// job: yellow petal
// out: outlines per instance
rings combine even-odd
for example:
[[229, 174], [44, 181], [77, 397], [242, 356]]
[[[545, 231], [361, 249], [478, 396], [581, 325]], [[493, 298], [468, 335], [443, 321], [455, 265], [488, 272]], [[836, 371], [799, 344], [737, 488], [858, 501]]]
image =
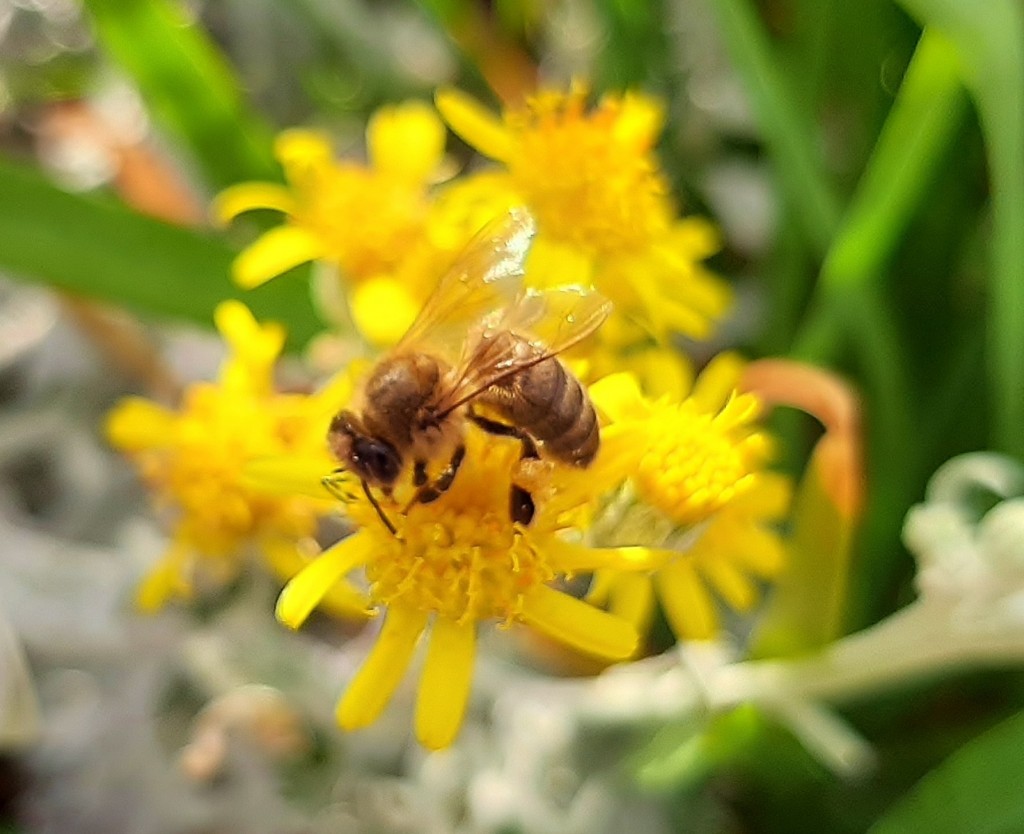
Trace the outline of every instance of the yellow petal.
[[643, 395], [637, 377], [631, 373], [622, 372], [609, 375], [589, 386], [590, 397], [597, 409], [613, 423], [640, 416], [642, 412]]
[[658, 100], [642, 94], [628, 93], [622, 98], [622, 108], [614, 126], [613, 135], [616, 140], [641, 152], [653, 146], [664, 125], [665, 118], [664, 107]]
[[299, 265], [326, 255], [325, 245], [315, 235], [297, 226], [286, 225], [268, 230], [235, 258], [232, 270], [235, 282], [243, 288], [251, 289]]
[[693, 369], [689, 359], [675, 350], [657, 347], [652, 348], [622, 357], [620, 367], [627, 367], [639, 380], [644, 393], [653, 398], [666, 397], [675, 403], [685, 398], [693, 384]]
[[600, 570], [595, 572], [592, 578], [590, 586], [584, 598], [586, 602], [599, 606], [604, 606], [609, 599], [619, 574], [613, 571], [607, 570]]
[[754, 574], [765, 579], [777, 577], [786, 565], [786, 547], [778, 534], [764, 528], [751, 525], [742, 531], [742, 542], [737, 544], [736, 550], [732, 558]]
[[551, 538], [545, 545], [545, 550], [552, 565], [558, 572], [569, 573], [607, 569], [636, 572], [656, 570], [679, 555], [673, 551], [638, 546], [598, 548]]
[[653, 284], [649, 277], [641, 275], [634, 271], [632, 275], [632, 287], [643, 302], [652, 332], [660, 339], [665, 339], [670, 332], [677, 332], [698, 339], [707, 339], [711, 334], [712, 326], [706, 315], [698, 312], [688, 299], [684, 301], [668, 297], [662, 288]]
[[396, 344], [409, 328], [419, 311], [419, 305], [405, 286], [398, 281], [388, 277], [378, 277], [362, 281], [353, 288], [350, 297], [350, 307], [354, 323], [362, 335], [375, 346], [388, 347]]
[[731, 511], [750, 517], [767, 520], [781, 520], [789, 512], [793, 497], [793, 484], [790, 478], [779, 473], [768, 471], [759, 472], [752, 487], [739, 495], [730, 502]]
[[393, 605], [388, 611], [379, 636], [373, 648], [349, 685], [338, 705], [336, 716], [339, 724], [343, 729], [354, 730], [369, 725], [380, 715], [404, 676], [417, 642], [427, 623], [427, 614]]
[[512, 138], [501, 120], [470, 96], [451, 88], [437, 90], [435, 97], [435, 105], [454, 132], [484, 155], [502, 162], [507, 161], [511, 154], [513, 143]]
[[186, 574], [189, 566], [189, 555], [187, 550], [180, 542], [174, 542], [158, 563], [144, 578], [136, 592], [135, 604], [139, 611], [148, 614], [152, 614], [164, 607], [167, 602], [174, 597], [187, 596], [191, 590]]
[[701, 373], [696, 382], [691, 397], [704, 412], [719, 412], [734, 395], [738, 387], [746, 362], [736, 353], [729, 352], [720, 354], [713, 359]]
[[247, 211], [257, 209], [270, 209], [293, 215], [297, 209], [295, 200], [291, 192], [284, 185], [262, 182], [248, 182], [229, 187], [215, 197], [212, 206], [212, 211], [215, 222], [225, 225], [240, 214]]
[[688, 263], [678, 265], [674, 271], [681, 273], [670, 286], [683, 288], [678, 291], [684, 295], [688, 306], [709, 318], [716, 320], [722, 317], [732, 306], [734, 297], [732, 289], [720, 279], [697, 264]]
[[698, 216], [689, 216], [678, 221], [674, 226], [671, 232], [671, 242], [673, 250], [684, 254], [693, 261], [703, 260], [719, 251], [722, 246], [722, 237], [717, 227], [706, 219]]
[[343, 578], [346, 574], [365, 563], [372, 556], [373, 537], [356, 533], [325, 551], [286, 584], [279, 597], [276, 608], [277, 620], [294, 630], [300, 627], [334, 584]]
[[137, 397], [129, 397], [121, 400], [107, 415], [104, 428], [107, 439], [115, 448], [129, 452], [161, 447], [167, 445], [171, 438], [177, 418], [174, 413], [148, 400]]
[[621, 423], [614, 423], [601, 429], [601, 444], [597, 458], [586, 471], [587, 481], [584, 485], [588, 493], [581, 498], [593, 497], [595, 483], [599, 483], [610, 489], [627, 477], [635, 473], [638, 463], [646, 451], [647, 440], [645, 423], [637, 421], [628, 421]]
[[[342, 578], [330, 587], [320, 603], [320, 608], [329, 614], [346, 619], [365, 619], [369, 614], [370, 602], [366, 596]], [[288, 581], [312, 563], [312, 559], [301, 551], [294, 542], [280, 539], [266, 539], [261, 542], [261, 547], [268, 565], [281, 580]]]
[[521, 616], [522, 621], [549, 636], [585, 653], [611, 660], [620, 660], [628, 658], [635, 652], [639, 639], [635, 628], [624, 620], [609, 614], [557, 590], [541, 585], [530, 591], [524, 598]]
[[310, 457], [280, 456], [259, 458], [248, 461], [240, 474], [241, 483], [247, 488], [263, 494], [287, 497], [295, 495], [330, 500], [330, 494], [323, 484], [324, 477], [330, 475], [337, 467], [337, 462], [332, 460], [325, 451], [324, 456]]
[[322, 168], [332, 163], [334, 154], [329, 136], [324, 132], [300, 128], [294, 128], [283, 131], [276, 137], [274, 147], [275, 155], [284, 167], [290, 180], [295, 173], [312, 168]]
[[442, 161], [446, 136], [445, 126], [430, 106], [420, 101], [411, 101], [399, 105], [382, 107], [373, 114], [367, 126], [367, 143], [370, 158], [374, 167], [382, 172], [394, 175], [411, 183], [426, 183], [433, 175]]
[[272, 365], [283, 348], [286, 338], [285, 328], [277, 322], [259, 323], [246, 305], [239, 301], [232, 299], [221, 302], [214, 311], [214, 321], [217, 328], [235, 355], [248, 361], [255, 361], [267, 366]]
[[449, 746], [455, 738], [462, 723], [470, 694], [476, 644], [476, 626], [473, 622], [462, 624], [444, 617], [437, 617], [432, 625], [429, 646], [422, 675], [416, 707], [415, 724], [417, 737], [426, 748], [436, 750]]
[[246, 342], [256, 338], [259, 332], [259, 324], [247, 306], [239, 300], [229, 299], [218, 304], [214, 312], [214, 321], [218, 330], [227, 341]]
[[703, 560], [700, 567], [703, 574], [726, 603], [735, 610], [742, 612], [749, 611], [757, 600], [758, 596], [756, 588], [743, 572], [739, 570], [726, 554], [715, 554], [719, 557]]
[[368, 371], [366, 360], [356, 360], [349, 361], [342, 370], [334, 374], [323, 383], [320, 388], [308, 397], [307, 402], [309, 413], [322, 416], [328, 420], [351, 403], [358, 382]]
[[[527, 259], [526, 270], [530, 287], [547, 288], [564, 286], [569, 279], [575, 284], [586, 286], [594, 283], [595, 262], [593, 258], [575, 246], [540, 236], [534, 240]], [[602, 336], [610, 324], [606, 322], [602, 329]], [[614, 316], [611, 320], [613, 327], [616, 320]]]
[[657, 575], [656, 580], [666, 617], [675, 635], [680, 639], [711, 639], [717, 634], [718, 622], [713, 602], [703, 583], [689, 562], [682, 560], [667, 566]]
[[655, 610], [655, 598], [652, 581], [649, 577], [632, 574], [620, 574], [616, 579], [611, 592], [609, 608], [610, 612], [632, 624], [639, 634], [644, 635], [649, 631]]

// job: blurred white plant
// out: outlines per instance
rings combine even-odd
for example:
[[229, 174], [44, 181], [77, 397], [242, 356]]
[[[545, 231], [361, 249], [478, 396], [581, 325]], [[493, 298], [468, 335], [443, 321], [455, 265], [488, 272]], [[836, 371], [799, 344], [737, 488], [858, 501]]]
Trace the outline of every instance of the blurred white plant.
[[20, 642], [10, 624], [0, 611], [0, 752], [23, 748], [35, 740], [39, 731], [39, 709], [33, 683]]
[[635, 725], [653, 721], [678, 721], [724, 712], [743, 704], [754, 704], [783, 723], [822, 762], [842, 775], [853, 776], [872, 766], [873, 754], [869, 746], [828, 707], [911, 680], [984, 665], [1012, 664], [1024, 660], [1024, 467], [997, 454], [977, 453], [954, 458], [937, 471], [928, 487], [925, 501], [909, 510], [903, 538], [917, 560], [917, 600], [872, 627], [842, 639], [815, 654], [794, 659], [736, 662], [734, 649], [721, 643], [680, 646], [676, 652], [613, 669], [590, 683], [566, 683], [576, 694], [559, 700], [570, 708], [577, 725], [591, 723]]

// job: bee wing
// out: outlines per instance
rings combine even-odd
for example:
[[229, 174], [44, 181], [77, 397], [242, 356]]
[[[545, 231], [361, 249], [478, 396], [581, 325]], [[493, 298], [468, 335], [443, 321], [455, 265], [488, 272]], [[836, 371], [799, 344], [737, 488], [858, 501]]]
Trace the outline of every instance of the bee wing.
[[545, 358], [564, 352], [594, 332], [607, 318], [612, 310], [612, 303], [592, 287], [571, 285], [545, 290], [527, 290], [522, 293], [516, 303], [503, 310], [493, 322], [486, 322], [491, 333], [507, 330], [527, 338], [531, 343], [543, 347]]
[[431, 349], [454, 364], [464, 349], [468, 333], [491, 313], [509, 308], [521, 294], [524, 265], [535, 230], [534, 218], [524, 209], [513, 209], [483, 227], [460, 254], [426, 301], [418, 316], [395, 348], [396, 352]]
[[[442, 416], [478, 396], [481, 392], [503, 379], [569, 349], [595, 331], [610, 314], [613, 304], [593, 289], [577, 286], [567, 286], [545, 291], [525, 290], [513, 304], [486, 317], [468, 341], [463, 357], [452, 376], [452, 383], [443, 390], [435, 407], [438, 414]], [[508, 339], [508, 332], [519, 338]]]

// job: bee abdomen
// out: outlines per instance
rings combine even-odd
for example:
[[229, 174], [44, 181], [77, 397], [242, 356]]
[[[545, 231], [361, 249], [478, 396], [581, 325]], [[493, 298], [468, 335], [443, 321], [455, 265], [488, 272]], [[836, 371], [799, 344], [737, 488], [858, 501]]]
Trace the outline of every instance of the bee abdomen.
[[586, 467], [592, 462], [598, 451], [600, 440], [597, 416], [593, 406], [577, 380], [570, 378], [571, 382], [579, 388], [583, 396], [581, 406], [577, 413], [577, 419], [567, 431], [546, 442], [546, 448], [556, 458], [580, 467]]
[[585, 468], [593, 459], [600, 444], [596, 414], [580, 382], [566, 370], [556, 358], [550, 357], [520, 372], [496, 389], [485, 399], [504, 416], [543, 444], [545, 452], [559, 461]]

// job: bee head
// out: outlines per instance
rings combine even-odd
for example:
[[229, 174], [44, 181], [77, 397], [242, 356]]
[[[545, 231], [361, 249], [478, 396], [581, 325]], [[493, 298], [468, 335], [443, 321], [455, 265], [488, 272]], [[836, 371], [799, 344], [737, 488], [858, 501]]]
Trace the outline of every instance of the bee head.
[[365, 481], [378, 486], [391, 486], [397, 478], [402, 468], [402, 461], [397, 449], [385, 440], [368, 435], [355, 414], [342, 410], [332, 421], [327, 436], [328, 444], [332, 452], [342, 465]]

